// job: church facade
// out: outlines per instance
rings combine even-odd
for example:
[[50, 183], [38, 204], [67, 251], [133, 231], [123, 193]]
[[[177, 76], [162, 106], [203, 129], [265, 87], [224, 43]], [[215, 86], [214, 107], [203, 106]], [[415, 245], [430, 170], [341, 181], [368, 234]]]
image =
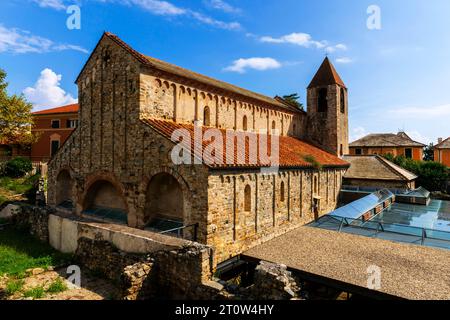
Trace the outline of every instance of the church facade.
[[[79, 125], [49, 164], [48, 185], [48, 204], [72, 210], [73, 214], [99, 218], [110, 217], [133, 228], [160, 230], [182, 227], [184, 236], [196, 234], [196, 241], [212, 246], [215, 251], [215, 263], [223, 262], [260, 243], [310, 222], [335, 208], [343, 177], [349, 165], [340, 157], [348, 152], [348, 122], [347, 89], [327, 57], [307, 89], [307, 113], [280, 98], [271, 98], [204, 76], [139, 53], [114, 35], [105, 32], [77, 79], [79, 94]], [[277, 142], [277, 170], [263, 170], [269, 165], [258, 156], [252, 161], [251, 144], [256, 141], [256, 150], [261, 150], [263, 141], [268, 141], [272, 146]], [[235, 132], [238, 140], [243, 135], [243, 145], [229, 146], [223, 143], [223, 157], [217, 157], [216, 150], [211, 151], [212, 140], [206, 139], [212, 129], [215, 136]], [[180, 142], [173, 137], [180, 133], [193, 136], [191, 141], [183, 146], [182, 152], [193, 146], [194, 151], [187, 156], [191, 161], [174, 163], [174, 149]], [[205, 153], [216, 160], [228, 159], [231, 161], [205, 161]], [[198, 144], [194, 143], [196, 132], [205, 139]]]

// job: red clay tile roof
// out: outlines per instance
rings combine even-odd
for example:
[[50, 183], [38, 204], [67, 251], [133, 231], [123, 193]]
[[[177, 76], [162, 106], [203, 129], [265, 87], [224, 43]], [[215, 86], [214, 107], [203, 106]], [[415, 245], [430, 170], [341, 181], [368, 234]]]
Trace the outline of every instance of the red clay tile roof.
[[440, 143], [435, 146], [436, 149], [450, 149], [450, 137], [444, 140]]
[[[299, 109], [281, 102], [273, 98], [241, 88], [237, 86], [218, 80], [166, 62], [155, 58], [144, 55], [134, 49], [117, 36], [109, 32], [105, 32], [103, 36], [107, 37], [116, 43], [128, 52], [144, 65], [176, 75], [187, 79], [196, 81], [200, 83], [210, 85], [223, 90], [237, 94], [266, 103], [273, 107], [286, 111], [295, 112], [301, 112]], [[84, 70], [84, 66], [83, 69], [80, 73], [80, 76]], [[79, 75], [76, 81], [78, 81]]]
[[425, 145], [419, 142], [412, 140], [407, 134], [403, 132], [399, 132], [398, 134], [370, 134], [360, 139], [350, 143], [350, 147], [425, 147]]
[[[335, 156], [296, 138], [284, 136], [279, 136], [279, 167], [283, 168], [309, 168], [314, 167], [318, 164], [323, 167], [349, 167], [347, 162]], [[220, 169], [239, 168], [254, 168], [269, 167], [268, 163], [261, 159], [257, 155], [257, 161], [250, 161], [249, 151], [249, 147], [238, 149], [237, 138], [235, 138], [234, 151], [232, 163], [227, 163], [226, 130], [222, 129], [215, 129], [220, 132], [223, 138], [223, 148], [224, 152], [222, 164], [218, 164], [210, 157], [204, 156], [205, 164], [212, 168]], [[191, 146], [185, 146], [192, 148], [189, 150], [195, 150], [194, 145], [194, 125], [190, 124], [182, 124], [166, 120], [148, 119], [141, 120], [162, 135], [171, 140], [172, 134], [177, 129], [186, 129], [191, 139]], [[266, 138], [269, 152], [270, 152], [272, 137], [264, 134], [259, 134], [247, 132], [234, 132], [237, 134], [241, 134], [244, 139], [246, 135], [258, 141], [257, 145], [258, 151], [260, 146], [260, 139]], [[211, 144], [211, 140], [201, 143], [203, 152], [207, 146]], [[216, 128], [200, 127], [203, 133], [208, 129], [214, 129]], [[174, 143], [179, 143], [177, 139]], [[243, 161], [238, 161], [241, 159], [246, 159]], [[192, 153], [198, 154], [193, 151]]]
[[44, 110], [35, 112], [33, 112], [33, 115], [42, 115], [53, 114], [70, 113], [74, 113], [78, 112], [79, 108], [79, 105], [77, 104], [70, 104], [72, 105], [68, 105], [60, 107], [49, 109]]
[[345, 88], [346, 87], [333, 65], [330, 61], [328, 57], [326, 57], [310, 84], [309, 83], [308, 89], [310, 88], [330, 85], [337, 84]]

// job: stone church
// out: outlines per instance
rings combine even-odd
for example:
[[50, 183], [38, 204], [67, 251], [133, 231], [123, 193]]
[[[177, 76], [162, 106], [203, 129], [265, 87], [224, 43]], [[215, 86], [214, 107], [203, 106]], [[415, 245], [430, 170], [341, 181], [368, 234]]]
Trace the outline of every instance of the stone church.
[[[76, 80], [79, 94], [79, 126], [49, 163], [48, 186], [48, 204], [69, 211], [73, 214], [127, 225], [131, 227], [156, 231], [176, 229], [179, 235], [192, 238], [214, 248], [216, 263], [221, 263], [256, 245], [313, 220], [335, 208], [343, 177], [349, 165], [340, 157], [348, 152], [348, 121], [347, 88], [327, 57], [307, 89], [307, 112], [278, 97], [271, 98], [199, 74], [139, 53], [113, 34], [105, 32]], [[269, 141], [278, 141], [278, 156], [277, 171], [262, 171], [265, 164], [258, 158], [256, 162], [249, 161], [248, 139], [242, 150], [234, 147], [223, 149], [232, 162], [220, 163], [205, 161], [175, 164], [172, 157], [173, 149], [178, 143], [172, 136], [180, 129], [190, 134], [200, 131], [206, 134], [210, 128], [220, 132], [238, 132], [248, 137], [254, 136], [265, 137]], [[200, 149], [187, 156], [193, 158], [206, 151], [208, 143], [200, 142]]]

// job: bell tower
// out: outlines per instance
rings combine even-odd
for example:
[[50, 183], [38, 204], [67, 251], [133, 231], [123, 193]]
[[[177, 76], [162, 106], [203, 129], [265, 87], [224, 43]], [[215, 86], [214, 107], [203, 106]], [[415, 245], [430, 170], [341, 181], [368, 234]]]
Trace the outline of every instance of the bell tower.
[[313, 143], [327, 151], [340, 157], [349, 153], [348, 107], [348, 93], [347, 88], [327, 56], [307, 88], [307, 138]]

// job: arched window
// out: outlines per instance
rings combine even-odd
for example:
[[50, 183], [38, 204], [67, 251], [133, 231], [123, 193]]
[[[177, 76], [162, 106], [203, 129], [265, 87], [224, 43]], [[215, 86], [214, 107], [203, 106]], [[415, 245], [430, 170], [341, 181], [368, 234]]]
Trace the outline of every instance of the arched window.
[[243, 130], [246, 131], [247, 131], [248, 127], [248, 123], [247, 116], [244, 116], [243, 119]]
[[328, 106], [327, 95], [328, 93], [326, 88], [320, 88], [318, 94], [318, 112], [325, 113], [323, 112], [327, 112]]
[[318, 179], [315, 175], [314, 180], [314, 192], [317, 196], [318, 190]]
[[276, 128], [276, 122], [274, 121], [272, 121], [272, 130], [275, 130]]
[[284, 182], [281, 182], [280, 189], [280, 201], [283, 202], [285, 201], [285, 186]]
[[341, 113], [345, 113], [346, 112], [345, 89], [343, 88], [341, 88], [340, 93], [340, 107]]
[[251, 211], [251, 187], [248, 185], [247, 184], [244, 190], [244, 211], [249, 212]]
[[210, 126], [210, 110], [208, 106], [207, 106], [204, 108], [203, 121], [204, 126]]

